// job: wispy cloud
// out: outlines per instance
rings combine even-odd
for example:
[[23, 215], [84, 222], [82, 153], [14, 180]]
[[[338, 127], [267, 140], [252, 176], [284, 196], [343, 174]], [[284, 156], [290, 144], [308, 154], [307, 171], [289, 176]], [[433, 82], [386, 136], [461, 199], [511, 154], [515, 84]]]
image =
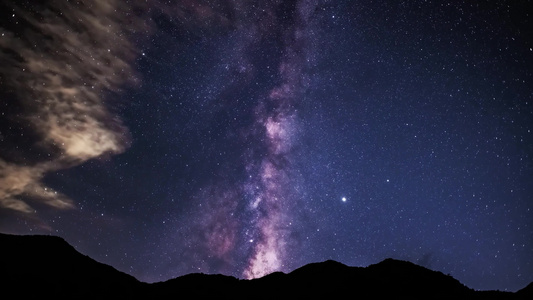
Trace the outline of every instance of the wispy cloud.
[[[74, 208], [74, 203], [64, 195], [44, 185], [41, 180], [46, 173], [74, 166], [96, 157], [123, 152], [129, 145], [129, 133], [119, 118], [109, 111], [106, 96], [120, 91], [121, 87], [139, 81], [131, 64], [137, 53], [135, 46], [128, 37], [132, 31], [148, 30], [149, 26], [140, 16], [134, 14], [132, 7], [123, 7], [122, 1], [94, 1], [84, 4], [61, 1], [52, 1], [45, 7], [35, 6], [32, 12], [19, 8], [16, 4], [12, 6], [12, 19], [5, 22], [5, 28], [0, 28], [0, 55], [2, 62], [0, 73], [5, 89], [13, 92], [8, 104], [21, 107], [22, 114], [15, 116], [18, 122], [24, 122], [35, 134], [36, 140], [30, 144], [50, 154], [46, 159], [21, 163], [5, 157], [0, 158], [0, 206], [25, 213], [35, 212], [27, 198], [61, 209]], [[6, 131], [3, 135], [9, 138], [10, 133]]]

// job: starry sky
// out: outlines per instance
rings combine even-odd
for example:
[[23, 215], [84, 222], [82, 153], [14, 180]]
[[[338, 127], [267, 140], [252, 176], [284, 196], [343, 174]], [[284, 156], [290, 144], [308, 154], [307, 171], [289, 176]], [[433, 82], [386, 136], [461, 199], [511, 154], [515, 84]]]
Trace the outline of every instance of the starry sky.
[[78, 1], [0, 1], [0, 232], [19, 234], [48, 234], [61, 236], [82, 253], [147, 282], [161, 281], [193, 272], [220, 273], [241, 278], [257, 278], [275, 271], [289, 272], [307, 263], [333, 259], [351, 266], [366, 266], [390, 257], [409, 261], [451, 275], [471, 288], [516, 291], [533, 281], [533, 32], [529, 1], [371, 1], [280, 0]]

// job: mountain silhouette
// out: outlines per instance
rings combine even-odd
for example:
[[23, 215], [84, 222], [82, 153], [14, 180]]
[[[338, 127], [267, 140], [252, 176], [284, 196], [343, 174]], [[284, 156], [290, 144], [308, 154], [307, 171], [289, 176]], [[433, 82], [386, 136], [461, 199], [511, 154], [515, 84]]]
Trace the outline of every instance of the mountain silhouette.
[[48, 298], [46, 297], [81, 299], [95, 298], [104, 299], [112, 298], [131, 299], [377, 299], [385, 298], [400, 299], [533, 299], [533, 283], [516, 293], [496, 291], [476, 291], [465, 286], [451, 276], [427, 269], [409, 262], [391, 259], [366, 267], [350, 267], [338, 262], [330, 260], [306, 265], [289, 273], [276, 272], [257, 279], [249, 280], [241, 280], [230, 276], [195, 273], [156, 283], [149, 284], [140, 281], [107, 265], [98, 262], [78, 252], [63, 239], [53, 236], [24, 236], [0, 234], [0, 286], [3, 294], [19, 298]]
[[45, 295], [56, 298], [89, 298], [122, 295], [126, 298], [134, 297], [145, 285], [133, 277], [118, 271], [112, 267], [98, 262], [78, 252], [62, 238], [51, 236], [23, 236], [0, 234], [0, 284], [3, 293], [11, 291], [10, 295], [15, 295], [19, 298], [24, 299], [41, 298]]

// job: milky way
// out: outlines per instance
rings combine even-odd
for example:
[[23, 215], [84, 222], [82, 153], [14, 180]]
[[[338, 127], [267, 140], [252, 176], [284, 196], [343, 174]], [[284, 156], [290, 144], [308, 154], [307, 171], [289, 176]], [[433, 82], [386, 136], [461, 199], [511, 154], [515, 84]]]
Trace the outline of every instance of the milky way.
[[[311, 63], [312, 51], [310, 17], [316, 8], [316, 1], [303, 1], [295, 5], [293, 14], [287, 25], [271, 24], [265, 27], [264, 22], [273, 22], [270, 18], [279, 4], [263, 5], [261, 10], [267, 17], [241, 25], [242, 35], [232, 47], [242, 56], [237, 59], [237, 71], [245, 73], [247, 68], [255, 68], [253, 59], [246, 58], [246, 52], [274, 34], [280, 35], [280, 51], [283, 53], [277, 65], [269, 66], [276, 69], [275, 73], [279, 83], [258, 97], [256, 106], [252, 108], [253, 122], [247, 129], [242, 138], [244, 142], [257, 141], [242, 154], [245, 172], [245, 178], [242, 182], [230, 185], [230, 190], [222, 188], [219, 182], [215, 183], [216, 192], [207, 196], [216, 202], [208, 208], [201, 208], [197, 213], [201, 225], [196, 230], [205, 233], [204, 241], [206, 261], [214, 258], [213, 262], [203, 267], [209, 269], [214, 265], [231, 266], [235, 264], [235, 252], [248, 258], [241, 276], [248, 278], [261, 277], [272, 272], [287, 269], [285, 262], [286, 258], [296, 253], [298, 241], [294, 241], [294, 225], [304, 209], [301, 202], [302, 194], [298, 189], [301, 184], [293, 166], [292, 158], [300, 124], [297, 107], [303, 96], [308, 83], [306, 79], [306, 69]], [[211, 190], [213, 185], [201, 188]], [[244, 210], [240, 213], [240, 206], [245, 206]], [[254, 70], [254, 72], [263, 72], [267, 70]]]
[[308, 51], [309, 17], [317, 5], [310, 0], [297, 4], [294, 25], [290, 27], [286, 33], [284, 55], [279, 66], [279, 75], [283, 83], [271, 90], [266, 100], [271, 109], [258, 108], [257, 121], [263, 127], [265, 136], [265, 144], [268, 149], [266, 157], [261, 160], [258, 168], [250, 168], [259, 173], [250, 175], [252, 183], [257, 188], [251, 194], [251, 207], [256, 213], [253, 222], [259, 229], [258, 237], [253, 239], [254, 246], [251, 261], [244, 275], [249, 278], [261, 277], [272, 272], [280, 270], [284, 263], [284, 259], [287, 254], [289, 241], [291, 233], [291, 223], [292, 217], [298, 209], [297, 202], [300, 195], [293, 188], [298, 185], [290, 177], [291, 159], [293, 145], [299, 122], [295, 107], [302, 98], [305, 88], [306, 49]]
[[531, 23], [526, 1], [496, 1], [489, 3], [432, 3], [428, 1], [337, 1], [315, 0], [283, 1], [206, 0], [154, 1], [49, 1], [2, 1], [0, 11], [0, 231], [19, 234], [51, 234], [61, 236], [83, 253], [150, 283], [194, 272], [221, 273], [242, 278], [257, 278], [275, 271], [288, 272], [304, 264], [331, 258], [352, 266], [365, 266], [390, 257], [410, 261], [452, 275], [471, 288], [517, 290], [533, 280], [532, 180], [533, 126]]

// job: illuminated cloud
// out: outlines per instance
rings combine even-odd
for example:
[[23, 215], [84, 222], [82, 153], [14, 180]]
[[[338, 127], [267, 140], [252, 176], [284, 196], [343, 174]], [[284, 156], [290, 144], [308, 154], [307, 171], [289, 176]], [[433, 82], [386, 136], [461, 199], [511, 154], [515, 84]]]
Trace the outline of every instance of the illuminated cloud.
[[49, 158], [31, 165], [0, 159], [0, 207], [27, 213], [34, 212], [26, 197], [60, 209], [74, 208], [74, 204], [66, 196], [43, 185], [40, 181], [46, 173], [74, 166], [103, 155], [122, 153], [129, 145], [129, 133], [120, 120], [108, 110], [105, 95], [118, 92], [124, 84], [135, 84], [138, 80], [130, 63], [136, 56], [135, 46], [131, 43], [125, 30], [140, 30], [147, 25], [130, 11], [131, 7], [122, 7], [121, 1], [94, 1], [89, 5], [58, 1], [51, 1], [49, 6], [40, 8], [36, 5], [33, 12], [24, 11], [17, 6], [13, 7], [13, 24], [27, 27], [22, 37], [7, 28], [3, 28], [0, 40], [2, 66], [0, 72], [6, 86], [15, 93], [13, 101], [18, 102], [24, 113], [18, 117], [18, 122], [26, 122], [38, 138], [33, 144], [49, 152]]

